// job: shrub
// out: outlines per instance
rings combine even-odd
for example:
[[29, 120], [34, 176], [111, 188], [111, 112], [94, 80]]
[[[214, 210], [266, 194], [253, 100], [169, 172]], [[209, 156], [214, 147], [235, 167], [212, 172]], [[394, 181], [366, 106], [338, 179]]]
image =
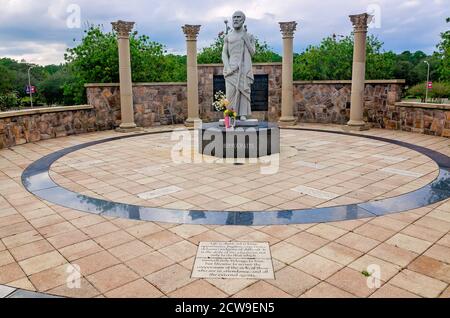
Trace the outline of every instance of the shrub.
[[5, 111], [9, 109], [18, 107], [19, 105], [19, 101], [18, 94], [15, 92], [11, 92], [7, 93], [0, 95], [0, 109], [1, 111]]
[[[432, 90], [431, 88], [428, 92], [428, 97], [434, 99], [450, 98], [450, 83], [438, 82], [434, 82], [433, 85]], [[407, 94], [409, 96], [416, 98], [420, 98], [420, 99], [424, 100], [426, 95], [426, 83], [421, 83], [416, 85], [415, 85], [408, 89]]]

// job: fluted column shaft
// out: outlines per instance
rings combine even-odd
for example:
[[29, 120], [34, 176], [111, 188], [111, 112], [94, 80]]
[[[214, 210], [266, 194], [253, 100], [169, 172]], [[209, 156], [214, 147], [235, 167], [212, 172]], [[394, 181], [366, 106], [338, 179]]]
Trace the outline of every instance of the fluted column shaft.
[[282, 71], [282, 96], [281, 111], [280, 124], [286, 125], [295, 124], [294, 110], [293, 89], [293, 45], [294, 33], [298, 22], [292, 21], [290, 22], [279, 22], [283, 38], [283, 48]]
[[366, 13], [362, 13], [364, 14], [352, 15], [351, 14], [350, 19], [354, 27], [354, 49], [353, 58], [352, 79], [351, 102], [349, 127], [358, 130], [362, 130], [369, 129], [363, 118], [364, 112], [364, 98], [365, 84], [366, 62], [366, 40], [368, 23], [370, 23], [371, 16]]
[[120, 90], [121, 110], [121, 121], [120, 130], [124, 131], [137, 128], [134, 119], [133, 97], [132, 86], [131, 64], [130, 55], [130, 33], [134, 26], [134, 22], [126, 22], [121, 20], [112, 23], [114, 31], [117, 33], [118, 39], [119, 63]]
[[188, 108], [188, 117], [186, 121], [186, 126], [193, 126], [195, 121], [199, 119], [199, 109], [198, 86], [198, 78], [197, 55], [197, 38], [201, 25], [184, 25], [182, 28], [185, 35], [186, 35], [187, 51], [187, 86]]

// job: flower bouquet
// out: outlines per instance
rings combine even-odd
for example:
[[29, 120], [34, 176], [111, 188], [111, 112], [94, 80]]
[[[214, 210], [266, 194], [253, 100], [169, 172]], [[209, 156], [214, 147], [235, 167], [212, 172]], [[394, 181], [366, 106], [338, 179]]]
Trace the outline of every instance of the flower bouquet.
[[214, 98], [215, 100], [213, 104], [214, 108], [218, 111], [222, 111], [224, 113], [224, 117], [225, 127], [228, 128], [234, 126], [234, 123], [237, 116], [237, 112], [231, 107], [229, 107], [231, 103], [227, 100], [225, 95], [222, 91], [218, 91], [215, 95]]

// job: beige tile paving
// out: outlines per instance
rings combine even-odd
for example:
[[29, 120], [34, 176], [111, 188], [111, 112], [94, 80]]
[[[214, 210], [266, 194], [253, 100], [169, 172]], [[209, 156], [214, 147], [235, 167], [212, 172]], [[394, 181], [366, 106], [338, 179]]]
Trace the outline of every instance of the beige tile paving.
[[11, 253], [17, 261], [21, 261], [26, 259], [49, 252], [55, 249], [53, 247], [47, 240], [41, 240], [39, 241], [33, 242], [28, 244], [17, 247], [10, 250]]
[[329, 283], [335, 286], [356, 296], [361, 297], [367, 297], [375, 291], [374, 289], [370, 289], [367, 284], [367, 279], [362, 273], [346, 267], [335, 274], [326, 280]]
[[291, 237], [286, 240], [287, 242], [296, 246], [312, 252], [327, 244], [329, 240], [321, 238], [322, 237], [305, 232], [301, 232]]
[[68, 277], [67, 273], [68, 263], [60, 266], [54, 267], [48, 269], [29, 276], [31, 283], [39, 290], [44, 292], [56, 287], [66, 284]]
[[169, 294], [170, 297], [179, 298], [223, 298], [228, 296], [219, 289], [207, 282], [203, 280], [198, 280], [173, 292]]
[[151, 253], [138, 257], [126, 262], [127, 267], [128, 266], [142, 277], [148, 275], [174, 264], [174, 261], [160, 253], [155, 251]]
[[103, 250], [94, 240], [87, 240], [82, 242], [71, 245], [67, 247], [65, 247], [59, 250], [62, 255], [68, 260], [70, 261], [74, 261], [80, 258], [99, 252]]
[[292, 298], [292, 296], [278, 288], [264, 281], [260, 281], [246, 288], [232, 297], [241, 298]]
[[330, 260], [334, 261], [342, 265], [346, 265], [358, 258], [363, 254], [358, 251], [337, 243], [332, 242], [314, 252], [315, 253]]
[[134, 240], [127, 243], [109, 249], [110, 253], [119, 259], [124, 262], [153, 251], [151, 247], [142, 242], [138, 240]]
[[182, 261], [186, 259], [195, 255], [197, 250], [197, 247], [193, 244], [187, 241], [182, 241], [169, 246], [165, 247], [159, 250], [159, 252], [165, 255], [173, 260], [177, 262]]
[[145, 280], [143, 279], [139, 279], [135, 281], [110, 291], [105, 294], [106, 297], [115, 298], [158, 298], [164, 295], [156, 288]]
[[[208, 282], [224, 292], [229, 295], [233, 295], [245, 288], [255, 283], [256, 282], [255, 280], [247, 279], [207, 279]], [[188, 267], [192, 269], [192, 266]]]
[[443, 262], [450, 263], [450, 247], [440, 245], [436, 244], [429, 248], [424, 254], [425, 255], [434, 258]]
[[[15, 147], [15, 153], [0, 149], [0, 284], [71, 297], [289, 297], [450, 297], [450, 234], [450, 201], [402, 213], [376, 218], [319, 224], [247, 227], [243, 226], [197, 226], [136, 221], [98, 216], [69, 209], [41, 201], [30, 194], [20, 185], [20, 174], [33, 160], [67, 146], [114, 136], [116, 132], [108, 131], [45, 141]], [[52, 166], [51, 176], [69, 189], [122, 202], [172, 208], [193, 208], [217, 210], [263, 210], [267, 209], [328, 206], [349, 202], [359, 202], [409, 192], [431, 182], [437, 174], [437, 167], [428, 158], [403, 148], [378, 142], [376, 146], [351, 137], [300, 131], [288, 131], [293, 136], [282, 139], [305, 150], [292, 157], [282, 159], [279, 174], [262, 177], [257, 166], [225, 166], [221, 164], [187, 165], [175, 169], [171, 166], [170, 147], [154, 148], [153, 144], [170, 145], [170, 134], [148, 136], [102, 144], [97, 147], [84, 149], [62, 158]], [[198, 242], [203, 241], [225, 241], [229, 240], [270, 242], [276, 280], [197, 280], [190, 277]], [[373, 129], [363, 133], [406, 141], [450, 154], [450, 140], [437, 137]], [[380, 265], [382, 285], [380, 289], [369, 289], [362, 271], [372, 264]], [[65, 270], [70, 262], [81, 267], [81, 289], [69, 289], [66, 285], [67, 274]], [[138, 199], [138, 194], [170, 186], [182, 187], [182, 191], [150, 200]], [[299, 186], [313, 188], [311, 194], [325, 192], [337, 194], [337, 198], [328, 201], [289, 190]], [[417, 178], [379, 172], [386, 167], [425, 174]], [[299, 165], [298, 161], [316, 163], [314, 167]], [[399, 162], [388, 158], [401, 157], [407, 159]], [[333, 153], [324, 141], [333, 143]], [[117, 146], [127, 150], [118, 153]], [[381, 152], [384, 157], [373, 157]]]
[[356, 297], [356, 296], [352, 294], [334, 286], [326, 282], [321, 282], [321, 283], [317, 285], [310, 289], [302, 295], [301, 294], [301, 298], [352, 298]]
[[370, 271], [369, 267], [374, 265], [379, 266], [380, 272], [380, 279], [385, 282], [386, 282], [398, 273], [401, 269], [401, 267], [392, 263], [383, 260], [367, 254], [365, 254], [348, 265], [348, 267], [353, 269], [361, 273], [365, 271], [369, 272]]
[[90, 275], [86, 277], [92, 285], [102, 293], [105, 293], [109, 291], [122, 286], [132, 281], [136, 280], [139, 276], [128, 268], [122, 264], [120, 264]]
[[20, 266], [16, 263], [10, 263], [10, 264], [0, 267], [0, 284], [7, 284], [11, 286], [12, 286], [11, 282], [13, 282], [23, 278], [27, 276], [26, 275]]
[[190, 277], [191, 273], [190, 271], [178, 264], [174, 264], [159, 271], [149, 275], [144, 278], [166, 294], [168, 294], [196, 280]]
[[274, 245], [272, 245], [271, 249], [272, 257], [278, 260], [287, 264], [290, 264], [304, 256], [308, 254], [309, 254], [309, 252], [296, 246], [289, 243], [283, 242], [281, 242]]
[[56, 251], [51, 252], [47, 253], [41, 255], [30, 258], [20, 262], [18, 263], [27, 275], [31, 275], [60, 265], [66, 263], [66, 261], [62, 255]]
[[399, 233], [394, 236], [385, 242], [387, 243], [410, 251], [415, 253], [420, 254], [427, 250], [431, 245], [429, 242], [410, 236], [400, 233]]
[[276, 279], [267, 281], [269, 283], [277, 287], [292, 296], [297, 297], [299, 296], [320, 282], [320, 280], [314, 277], [291, 266], [288, 266], [275, 273]]
[[78, 281], [73, 282], [79, 284], [80, 288], [69, 288], [66, 283], [62, 285], [47, 291], [53, 295], [59, 295], [64, 297], [79, 298], [91, 298], [99, 296], [100, 292], [89, 283], [86, 279], [83, 278]]
[[424, 297], [436, 297], [440, 295], [440, 293], [444, 291], [447, 286], [447, 284], [443, 282], [415, 272], [406, 269], [401, 272], [389, 282], [395, 286], [396, 286], [421, 296]]
[[107, 251], [96, 253], [79, 259], [72, 263], [75, 265], [78, 265], [80, 269], [81, 275], [86, 276], [92, 274], [115, 265], [120, 264], [120, 260], [115, 257]]
[[370, 297], [373, 298], [417, 298], [421, 297], [391, 284], [385, 284], [379, 289], [373, 293]]
[[292, 266], [321, 280], [325, 280], [333, 274], [340, 270], [344, 266], [338, 263], [327, 259], [321, 256], [320, 256], [313, 253], [306, 256], [295, 262], [290, 266]]
[[423, 255], [420, 256], [409, 265], [408, 268], [413, 271], [442, 281], [450, 284], [450, 265], [430, 257]]
[[369, 252], [369, 255], [374, 256], [402, 267], [404, 267], [410, 263], [414, 259], [418, 256], [418, 254], [396, 246], [390, 244], [382, 243], [373, 250]]

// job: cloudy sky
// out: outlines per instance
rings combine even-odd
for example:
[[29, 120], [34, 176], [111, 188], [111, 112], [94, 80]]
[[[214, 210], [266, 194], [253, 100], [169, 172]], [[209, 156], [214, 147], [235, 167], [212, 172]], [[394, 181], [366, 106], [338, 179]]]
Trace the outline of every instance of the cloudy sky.
[[[111, 30], [110, 22], [118, 19], [135, 21], [137, 30], [166, 45], [169, 52], [185, 53], [184, 35], [181, 30], [182, 24], [202, 24], [199, 40], [199, 48], [207, 46], [224, 27], [223, 21], [237, 9], [243, 10], [247, 15], [248, 31], [267, 43], [279, 53], [281, 49], [281, 38], [278, 22], [296, 20], [299, 24], [294, 41], [296, 51], [301, 52], [306, 46], [319, 43], [322, 38], [333, 34], [346, 35], [350, 33], [352, 28], [348, 15], [365, 12], [374, 13], [377, 19], [368, 32], [378, 36], [385, 44], [385, 49], [400, 52], [407, 50], [422, 50], [429, 54], [433, 52], [442, 32], [450, 27], [445, 22], [445, 18], [450, 15], [450, 0], [285, 0], [281, 1], [269, 0], [231, 0], [223, 1], [201, 0], [24, 0], [0, 0], [0, 57], [9, 57], [19, 60], [41, 64], [61, 63], [66, 48], [74, 46], [81, 39], [83, 29], [87, 23], [103, 25], [105, 30]], [[77, 14], [79, 8], [81, 27], [77, 29]]]

